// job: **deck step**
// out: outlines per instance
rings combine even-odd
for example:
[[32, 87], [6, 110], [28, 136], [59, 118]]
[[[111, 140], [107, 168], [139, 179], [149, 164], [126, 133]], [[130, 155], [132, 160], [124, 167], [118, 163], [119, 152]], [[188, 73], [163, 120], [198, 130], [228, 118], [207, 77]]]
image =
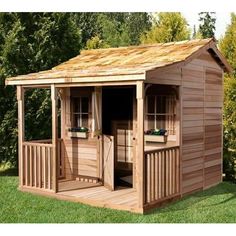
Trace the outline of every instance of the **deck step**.
[[83, 176], [80, 176], [76, 177], [77, 182], [78, 181], [92, 183], [98, 183], [99, 181], [99, 179], [95, 177]]

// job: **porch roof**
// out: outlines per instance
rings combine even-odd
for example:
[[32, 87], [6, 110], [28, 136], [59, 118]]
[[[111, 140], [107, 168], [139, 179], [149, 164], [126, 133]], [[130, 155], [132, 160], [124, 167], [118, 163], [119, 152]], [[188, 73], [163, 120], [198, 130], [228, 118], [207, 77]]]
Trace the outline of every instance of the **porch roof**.
[[163, 43], [148, 45], [135, 46], [89, 50], [84, 50], [77, 56], [49, 70], [43, 71], [36, 73], [31, 73], [26, 75], [22, 75], [6, 79], [6, 85], [18, 85], [57, 84], [80, 82], [81, 83], [86, 82], [127, 81], [146, 80], [145, 76], [146, 72], [152, 70], [181, 63], [185, 63], [199, 55], [202, 51], [207, 50], [215, 59], [225, 72], [231, 72], [231, 67], [219, 51], [214, 40], [212, 39], [199, 39], [197, 40], [193, 40], [169, 43]]

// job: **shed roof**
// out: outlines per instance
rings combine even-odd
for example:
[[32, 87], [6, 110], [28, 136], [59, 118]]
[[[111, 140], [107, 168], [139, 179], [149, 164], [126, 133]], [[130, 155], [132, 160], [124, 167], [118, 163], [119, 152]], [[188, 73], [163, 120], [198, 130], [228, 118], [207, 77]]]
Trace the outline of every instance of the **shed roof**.
[[49, 70], [36, 73], [9, 78], [6, 80], [6, 84], [41, 84], [48, 83], [49, 78], [51, 84], [52, 78], [55, 83], [73, 82], [73, 78], [79, 78], [85, 82], [89, 82], [91, 78], [98, 77], [108, 78], [112, 76], [120, 76], [144, 75], [147, 71], [183, 62], [196, 56], [203, 50], [208, 50], [223, 69], [227, 72], [232, 71], [230, 66], [218, 50], [213, 39], [200, 39], [194, 40], [166, 43], [163, 43], [148, 45], [135, 46], [89, 50], [84, 50], [77, 56]]

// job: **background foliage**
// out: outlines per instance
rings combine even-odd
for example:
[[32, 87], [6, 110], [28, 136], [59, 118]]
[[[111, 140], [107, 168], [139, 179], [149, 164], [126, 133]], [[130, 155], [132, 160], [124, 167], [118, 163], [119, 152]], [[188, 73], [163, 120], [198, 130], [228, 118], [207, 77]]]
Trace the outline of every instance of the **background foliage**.
[[231, 15], [231, 22], [228, 26], [225, 33], [224, 37], [220, 40], [219, 45], [220, 49], [231, 65], [233, 69], [233, 74], [225, 76], [224, 85], [224, 90], [225, 88], [224, 95], [224, 172], [226, 175], [226, 179], [232, 180], [236, 181], [236, 171], [235, 167], [236, 159], [236, 16], [233, 12]]
[[154, 19], [153, 25], [150, 31], [146, 32], [142, 34], [141, 39], [142, 43], [154, 43], [169, 42], [185, 40], [190, 39], [190, 30], [187, 23], [186, 19], [178, 12], [163, 12], [156, 14], [156, 15]]
[[[17, 113], [16, 88], [12, 86], [5, 87], [5, 78], [9, 77], [48, 69], [79, 54], [80, 50], [84, 48], [115, 47], [122, 45], [132, 45], [140, 43], [140, 36], [143, 31], [150, 29], [152, 23], [150, 15], [146, 13], [0, 13], [0, 162], [9, 162], [16, 166], [17, 158]], [[26, 91], [26, 107], [25, 117], [26, 139], [44, 139], [51, 137], [51, 108], [50, 95], [49, 90], [35, 89]]]

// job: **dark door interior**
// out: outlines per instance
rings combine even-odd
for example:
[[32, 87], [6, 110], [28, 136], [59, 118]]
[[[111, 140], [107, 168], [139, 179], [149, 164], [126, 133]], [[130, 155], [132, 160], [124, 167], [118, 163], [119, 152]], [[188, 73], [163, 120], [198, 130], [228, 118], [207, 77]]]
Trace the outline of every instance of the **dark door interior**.
[[[132, 150], [131, 139], [132, 132], [133, 108], [133, 96], [134, 88], [116, 88], [109, 87], [103, 88], [102, 95], [102, 109], [103, 113], [102, 116], [102, 120], [103, 134], [111, 135], [114, 136], [115, 149], [114, 154], [115, 162], [114, 160], [115, 165], [114, 180], [115, 186], [121, 186], [132, 187], [132, 163], [130, 155], [132, 154]], [[129, 142], [127, 141], [129, 138]]]

